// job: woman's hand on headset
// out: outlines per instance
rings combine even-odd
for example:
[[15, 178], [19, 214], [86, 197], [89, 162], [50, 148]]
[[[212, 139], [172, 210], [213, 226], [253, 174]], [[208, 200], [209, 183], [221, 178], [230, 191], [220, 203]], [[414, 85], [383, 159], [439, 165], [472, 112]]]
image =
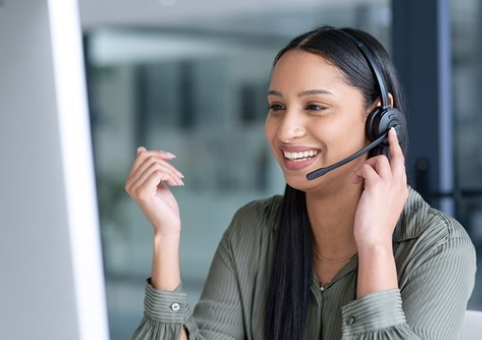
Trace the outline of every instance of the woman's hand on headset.
[[359, 250], [365, 246], [376, 245], [387, 245], [392, 243], [392, 234], [408, 197], [408, 191], [404, 157], [394, 128], [389, 131], [388, 136], [390, 155], [390, 160], [383, 155], [370, 158], [357, 170], [355, 174], [354, 183], [363, 183], [364, 188], [356, 212], [354, 224], [354, 234]]
[[394, 128], [389, 131], [388, 137], [390, 152], [390, 161], [383, 155], [370, 158], [356, 171], [354, 183], [363, 184], [363, 191], [356, 211], [354, 225], [354, 236], [358, 249], [357, 299], [369, 294], [391, 289], [398, 288], [398, 276], [393, 251], [393, 232], [408, 197], [408, 192], [403, 153], [401, 149]]

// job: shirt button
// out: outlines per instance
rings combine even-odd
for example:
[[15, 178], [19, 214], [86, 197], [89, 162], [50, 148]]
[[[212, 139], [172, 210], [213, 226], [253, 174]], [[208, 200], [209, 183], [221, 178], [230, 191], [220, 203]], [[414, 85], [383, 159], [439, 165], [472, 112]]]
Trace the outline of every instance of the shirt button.
[[173, 303], [170, 307], [172, 311], [176, 312], [180, 310], [180, 304], [178, 303]]
[[347, 325], [351, 325], [355, 322], [355, 318], [352, 316], [348, 317], [348, 318], [346, 322]]

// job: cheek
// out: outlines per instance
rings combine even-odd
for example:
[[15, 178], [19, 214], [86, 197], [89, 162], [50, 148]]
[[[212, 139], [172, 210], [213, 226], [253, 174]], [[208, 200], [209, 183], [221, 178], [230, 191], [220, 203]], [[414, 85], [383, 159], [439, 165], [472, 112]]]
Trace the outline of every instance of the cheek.
[[268, 142], [271, 144], [273, 143], [273, 140], [276, 134], [277, 129], [276, 124], [274, 124], [273, 120], [268, 117], [265, 123], [265, 136]]
[[278, 128], [278, 126], [274, 120], [269, 118], [266, 120], [265, 127], [265, 137], [275, 158], [278, 158], [277, 147], [275, 144]]
[[343, 153], [350, 152], [356, 149], [362, 148], [366, 143], [367, 138], [365, 132], [364, 122], [358, 120], [356, 121], [353, 119], [348, 119], [332, 121], [330, 123], [318, 124], [311, 124], [309, 131], [312, 136], [315, 136], [330, 153]]

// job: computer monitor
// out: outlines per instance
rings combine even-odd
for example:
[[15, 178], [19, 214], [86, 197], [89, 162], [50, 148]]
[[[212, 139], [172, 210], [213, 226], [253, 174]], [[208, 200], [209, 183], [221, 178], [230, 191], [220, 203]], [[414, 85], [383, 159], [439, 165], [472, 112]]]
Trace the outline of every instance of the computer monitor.
[[102, 261], [89, 121], [86, 95], [81, 30], [79, 21], [77, 0], [0, 0], [0, 339], [33, 339], [108, 340], [108, 334]]

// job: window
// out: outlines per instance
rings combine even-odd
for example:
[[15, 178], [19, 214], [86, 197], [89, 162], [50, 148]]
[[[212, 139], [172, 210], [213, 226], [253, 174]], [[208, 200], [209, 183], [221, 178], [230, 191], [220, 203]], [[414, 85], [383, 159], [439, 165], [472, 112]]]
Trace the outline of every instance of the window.
[[321, 24], [359, 27], [372, 33], [383, 41], [387, 47], [390, 29], [390, 11], [388, 1], [338, 1], [337, 5], [310, 5], [302, 1], [278, 1], [283, 4], [278, 11], [247, 10], [236, 16], [223, 16], [186, 20], [172, 27], [154, 28], [131, 27], [94, 29], [86, 32], [86, 43], [90, 102], [107, 289], [111, 339], [127, 339], [142, 318], [144, 283], [150, 272], [152, 251], [151, 244], [152, 230], [138, 208], [124, 191], [124, 183], [138, 146], [143, 145], [148, 148], [169, 150], [178, 156], [173, 162], [185, 175], [186, 187], [173, 189], [180, 205], [183, 228], [181, 247], [181, 263], [183, 284], [193, 306], [197, 301], [219, 240], [237, 208], [254, 199], [282, 193], [285, 187], [282, 175], [270, 152], [264, 136], [264, 121], [268, 106], [266, 96], [271, 65], [276, 52], [297, 34]]

